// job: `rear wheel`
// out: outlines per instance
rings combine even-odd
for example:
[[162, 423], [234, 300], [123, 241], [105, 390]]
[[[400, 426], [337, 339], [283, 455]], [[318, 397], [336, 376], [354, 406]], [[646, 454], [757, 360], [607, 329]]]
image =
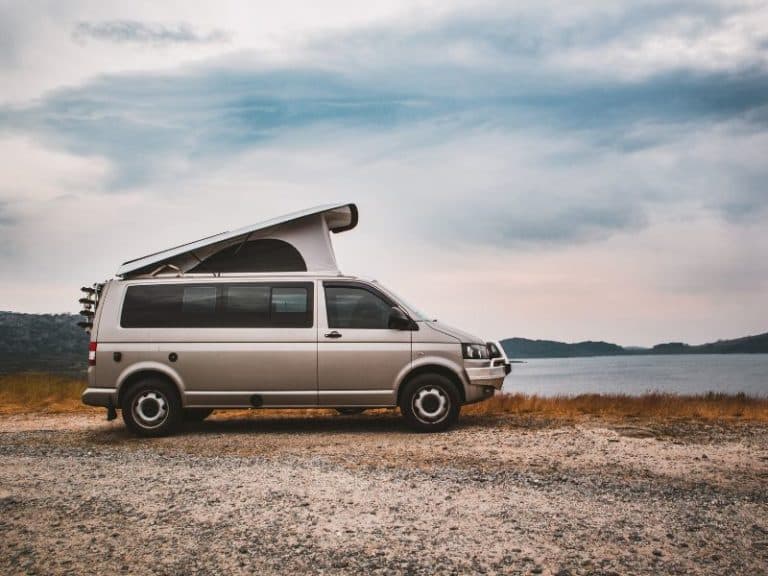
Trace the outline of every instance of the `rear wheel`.
[[182, 408], [177, 390], [172, 384], [160, 378], [146, 378], [133, 385], [123, 396], [121, 402], [122, 417], [127, 427], [135, 434], [147, 437], [157, 437], [169, 434], [177, 428], [182, 416]]
[[183, 411], [183, 420], [186, 422], [200, 422], [204, 420], [213, 413], [213, 409], [203, 408], [185, 408]]
[[460, 398], [455, 385], [451, 380], [439, 374], [423, 374], [414, 378], [406, 384], [401, 397], [400, 409], [407, 422], [413, 429], [423, 432], [437, 432], [445, 430], [455, 425], [458, 420], [460, 411]]

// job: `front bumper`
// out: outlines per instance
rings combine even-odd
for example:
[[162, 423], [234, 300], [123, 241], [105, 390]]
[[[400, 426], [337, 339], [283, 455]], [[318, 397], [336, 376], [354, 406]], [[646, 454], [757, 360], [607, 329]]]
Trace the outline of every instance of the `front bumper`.
[[500, 391], [506, 376], [511, 371], [511, 365], [502, 359], [483, 360], [464, 360], [465, 369], [469, 383], [476, 386], [490, 386]]
[[511, 368], [509, 363], [498, 360], [465, 360], [465, 369], [468, 385], [465, 390], [466, 402], [469, 403], [480, 401], [490, 397], [498, 390], [501, 390], [506, 376], [510, 371]]
[[116, 407], [117, 403], [117, 393], [116, 389], [108, 388], [92, 388], [88, 387], [82, 394], [81, 399], [84, 404], [92, 406], [107, 407]]

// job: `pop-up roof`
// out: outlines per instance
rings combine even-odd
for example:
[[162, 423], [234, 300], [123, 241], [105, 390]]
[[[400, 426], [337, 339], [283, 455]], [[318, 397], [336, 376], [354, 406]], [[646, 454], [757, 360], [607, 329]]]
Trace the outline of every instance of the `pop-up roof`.
[[236, 230], [222, 233], [123, 263], [116, 274], [124, 278], [165, 272], [198, 273], [300, 272], [305, 271], [339, 273], [330, 237], [330, 232], [339, 233], [354, 228], [358, 221], [358, 211], [354, 203], [321, 206], [290, 214]]

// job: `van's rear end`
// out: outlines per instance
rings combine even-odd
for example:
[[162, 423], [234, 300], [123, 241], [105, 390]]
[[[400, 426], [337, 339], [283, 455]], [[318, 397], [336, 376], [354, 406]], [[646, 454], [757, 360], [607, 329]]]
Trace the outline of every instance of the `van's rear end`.
[[101, 284], [97, 284], [90, 288], [81, 289], [87, 295], [79, 301], [85, 308], [81, 312], [88, 320], [79, 324], [90, 332], [90, 337], [88, 357], [88, 386], [82, 395], [82, 402], [87, 405], [105, 407], [109, 409], [108, 418], [113, 420], [116, 416], [115, 410], [117, 401], [114, 387], [104, 388], [98, 386], [97, 376], [98, 332], [102, 314], [110, 291], [114, 286], [115, 281], [111, 280]]

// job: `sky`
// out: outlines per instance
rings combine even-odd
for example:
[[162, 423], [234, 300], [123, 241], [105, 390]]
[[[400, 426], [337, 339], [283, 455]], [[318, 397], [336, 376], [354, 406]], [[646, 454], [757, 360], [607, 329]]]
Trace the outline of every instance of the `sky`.
[[357, 229], [333, 238], [342, 272], [375, 278], [430, 315], [489, 339], [517, 336], [574, 341], [605, 340], [627, 345], [649, 345], [664, 341], [704, 342], [768, 331], [768, 2], [605, 2], [351, 2], [153, 2], [0, 0], [0, 309], [27, 312], [76, 312], [79, 286], [113, 277], [120, 262], [192, 240], [326, 202], [353, 201], [360, 207]]

